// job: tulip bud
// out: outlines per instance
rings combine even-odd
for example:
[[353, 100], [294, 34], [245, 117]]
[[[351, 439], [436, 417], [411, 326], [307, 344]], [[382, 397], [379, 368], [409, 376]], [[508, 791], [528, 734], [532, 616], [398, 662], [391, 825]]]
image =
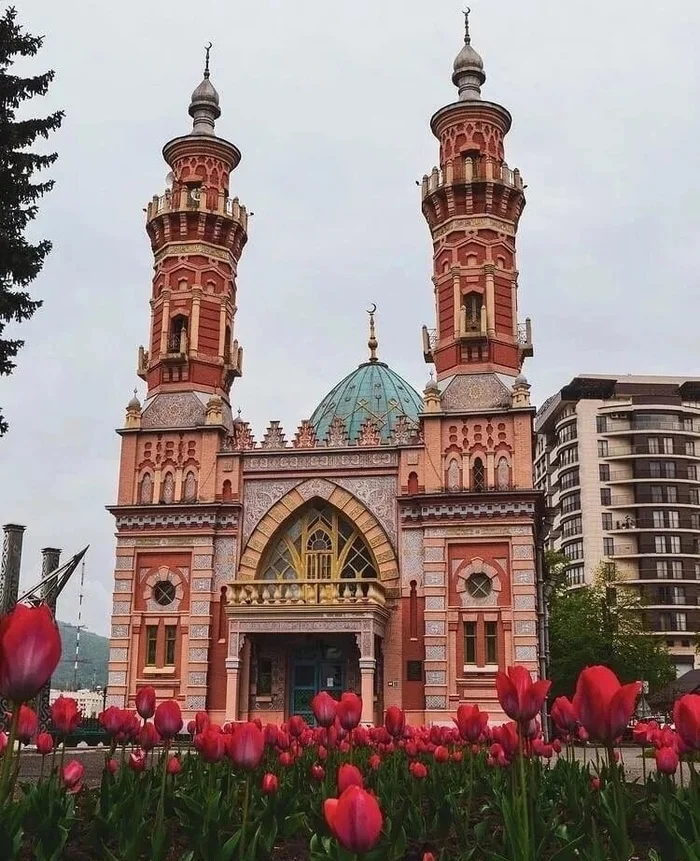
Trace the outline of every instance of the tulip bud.
[[679, 763], [679, 758], [677, 753], [672, 747], [663, 747], [656, 751], [655, 756], [657, 770], [661, 773], [671, 775], [675, 773]]
[[441, 745], [437, 747], [434, 752], [434, 758], [437, 763], [446, 763], [449, 759], [449, 752], [447, 748]]
[[136, 773], [140, 773], [144, 771], [146, 766], [146, 759], [145, 754], [132, 752], [129, 756], [128, 764], [130, 769]]
[[362, 788], [364, 784], [361, 772], [357, 767], [351, 764], [345, 763], [338, 770], [337, 778], [338, 794], [341, 795], [349, 786], [354, 785], [358, 786]]
[[155, 689], [151, 686], [147, 686], [140, 689], [137, 694], [135, 701], [136, 709], [141, 718], [145, 720], [152, 718], [155, 712], [156, 704], [156, 696]]
[[68, 791], [72, 793], [78, 793], [81, 788], [85, 770], [83, 764], [76, 760], [72, 760], [64, 766], [62, 773], [62, 780], [63, 784]]
[[313, 764], [310, 770], [311, 777], [315, 780], [319, 782], [323, 781], [325, 775], [325, 771], [323, 767], [318, 764]]
[[36, 747], [38, 752], [43, 756], [45, 756], [52, 752], [54, 744], [52, 736], [48, 733], [44, 732], [38, 735], [36, 739]]
[[155, 727], [161, 737], [167, 740], [171, 739], [181, 731], [183, 724], [181, 712], [179, 704], [174, 699], [160, 703], [154, 712], [154, 721]]
[[174, 776], [178, 774], [182, 771], [182, 765], [179, 757], [175, 756], [171, 756], [168, 760], [166, 770], [168, 774]]
[[592, 789], [598, 791], [596, 790], [600, 790], [601, 785], [601, 781], [599, 777], [595, 776], [591, 780], [590, 784]]
[[119, 767], [118, 763], [114, 759], [108, 758], [105, 763], [105, 770], [110, 772], [113, 776], [117, 771]]
[[379, 770], [381, 763], [381, 758], [378, 754], [373, 754], [369, 759], [368, 763], [370, 768], [374, 771]]
[[279, 788], [279, 781], [277, 775], [270, 773], [266, 773], [262, 779], [262, 790], [263, 794], [268, 795], [276, 794]]

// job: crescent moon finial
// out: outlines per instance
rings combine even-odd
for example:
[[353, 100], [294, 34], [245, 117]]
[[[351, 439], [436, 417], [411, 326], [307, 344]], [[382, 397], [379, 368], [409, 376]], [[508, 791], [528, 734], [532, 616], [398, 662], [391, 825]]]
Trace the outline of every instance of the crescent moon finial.
[[209, 69], [210, 51], [213, 45], [210, 40], [205, 47], [206, 56], [205, 60], [205, 64], [204, 77], [208, 78], [210, 73]]
[[372, 315], [376, 313], [377, 307], [378, 306], [374, 303], [373, 303], [371, 308], [367, 310], [368, 314]]

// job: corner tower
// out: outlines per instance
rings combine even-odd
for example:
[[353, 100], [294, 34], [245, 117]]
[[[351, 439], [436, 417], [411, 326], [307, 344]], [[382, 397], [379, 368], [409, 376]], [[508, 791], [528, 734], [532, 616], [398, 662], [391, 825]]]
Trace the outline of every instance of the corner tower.
[[151, 302], [151, 329], [148, 349], [139, 348], [138, 375], [147, 383], [149, 395], [165, 392], [196, 391], [219, 395], [227, 402], [232, 381], [242, 373], [242, 350], [233, 336], [236, 307], [236, 280], [238, 263], [247, 240], [247, 212], [236, 197], [230, 198], [230, 175], [240, 162], [241, 154], [237, 147], [215, 133], [215, 124], [220, 115], [219, 96], [210, 79], [208, 48], [204, 76], [192, 94], [189, 111], [194, 123], [191, 132], [168, 141], [162, 153], [171, 170], [167, 179], [167, 189], [162, 196], [154, 196], [147, 209], [146, 227], [154, 256], [154, 272]]
[[513, 122], [510, 114], [503, 106], [482, 99], [481, 89], [486, 79], [483, 60], [471, 44], [468, 13], [465, 14], [465, 43], [454, 63], [453, 81], [458, 90], [458, 100], [438, 110], [431, 119], [431, 128], [440, 143], [440, 164], [422, 179], [422, 208], [433, 239], [436, 329], [423, 329], [423, 350], [426, 361], [435, 363], [439, 382], [460, 374], [495, 373], [514, 377], [520, 372], [524, 357], [532, 355], [530, 322], [518, 323], [516, 237], [520, 217], [525, 206], [524, 185], [518, 169], [511, 170], [505, 160], [504, 140]]

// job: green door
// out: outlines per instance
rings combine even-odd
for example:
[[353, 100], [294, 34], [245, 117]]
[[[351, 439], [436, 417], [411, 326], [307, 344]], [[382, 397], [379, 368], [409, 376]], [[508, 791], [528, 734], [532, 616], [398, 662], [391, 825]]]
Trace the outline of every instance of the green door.
[[289, 714], [302, 716], [309, 724], [316, 724], [310, 704], [316, 694], [324, 690], [339, 699], [343, 689], [344, 679], [343, 664], [340, 656], [335, 654], [336, 650], [318, 648], [313, 656], [307, 654], [293, 657], [290, 683], [290, 703]]

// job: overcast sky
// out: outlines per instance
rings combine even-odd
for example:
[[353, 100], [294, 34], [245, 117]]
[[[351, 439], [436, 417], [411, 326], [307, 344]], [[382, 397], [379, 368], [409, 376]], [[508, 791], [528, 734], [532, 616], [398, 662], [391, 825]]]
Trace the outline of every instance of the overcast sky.
[[[240, 268], [236, 333], [245, 349], [245, 376], [234, 384], [232, 399], [260, 437], [270, 419], [281, 419], [289, 438], [328, 390], [366, 356], [366, 306], [377, 302], [380, 357], [421, 390], [430, 370], [422, 361], [420, 326], [433, 320], [430, 243], [415, 182], [437, 161], [437, 144], [427, 126], [433, 111], [455, 99], [450, 66], [463, 41], [459, 0], [237, 0], [81, 2], [77, 0], [16, 0], [29, 31], [46, 35], [44, 50], [21, 71], [57, 70], [50, 98], [36, 101], [35, 114], [59, 107], [67, 111], [63, 129], [51, 139], [61, 157], [52, 172], [58, 185], [42, 204], [35, 232], [54, 241], [54, 249], [32, 291], [45, 305], [20, 331], [26, 342], [13, 377], [0, 379], [0, 401], [12, 428], [0, 442], [0, 521], [26, 524], [23, 582], [38, 580], [40, 547], [58, 545], [68, 556], [89, 542], [84, 620], [93, 631], [108, 633], [114, 558], [113, 521], [103, 506], [114, 502], [120, 440], [115, 434], [134, 386], [138, 344], [147, 342], [152, 265], [142, 209], [153, 194], [162, 194], [167, 170], [159, 152], [166, 141], [189, 130], [188, 97], [201, 78], [204, 43], [213, 41], [212, 80], [220, 93], [223, 113], [216, 129], [244, 153], [230, 186], [254, 214]], [[505, 104], [515, 119], [507, 144], [507, 162], [523, 172], [529, 201], [519, 230], [520, 317], [532, 316], [536, 356], [525, 366], [537, 404], [578, 372], [698, 374], [698, 284], [700, 85], [696, 56], [700, 32], [700, 3], [690, 0], [643, 4], [633, 0], [471, 0], [473, 43], [486, 60], [485, 98]], [[58, 616], [70, 622], [77, 616], [77, 582], [61, 596]]]

